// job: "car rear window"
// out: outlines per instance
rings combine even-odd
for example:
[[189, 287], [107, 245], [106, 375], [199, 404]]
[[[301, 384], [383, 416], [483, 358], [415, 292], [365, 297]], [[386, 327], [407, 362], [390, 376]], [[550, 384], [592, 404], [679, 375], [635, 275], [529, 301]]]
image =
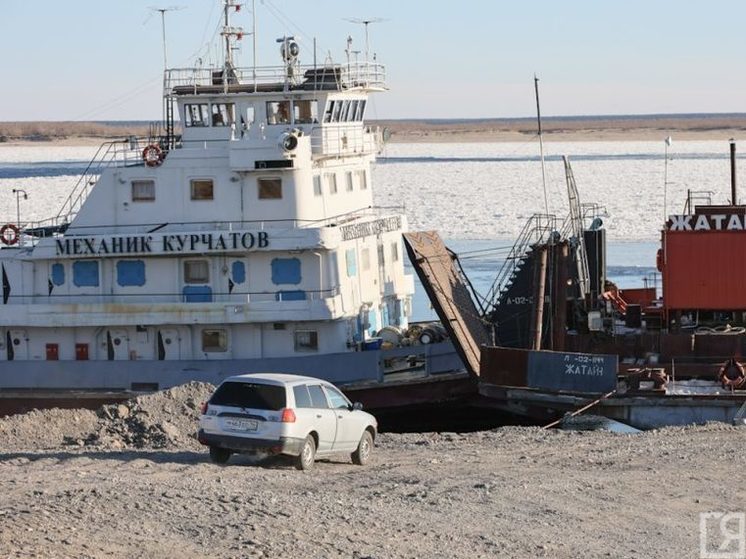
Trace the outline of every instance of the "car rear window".
[[286, 407], [285, 387], [281, 386], [244, 382], [226, 382], [220, 385], [210, 400], [211, 404], [217, 405], [269, 410], [279, 410]]

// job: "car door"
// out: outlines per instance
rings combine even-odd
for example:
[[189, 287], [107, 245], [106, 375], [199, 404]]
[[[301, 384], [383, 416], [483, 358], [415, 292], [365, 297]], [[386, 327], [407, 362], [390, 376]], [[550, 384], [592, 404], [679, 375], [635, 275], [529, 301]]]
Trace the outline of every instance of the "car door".
[[324, 389], [327, 395], [332, 409], [335, 414], [337, 423], [336, 434], [333, 449], [335, 451], [351, 451], [355, 450], [362, 435], [362, 426], [359, 420], [358, 415], [351, 411], [351, 404], [347, 399], [339, 390], [332, 386], [324, 385]]
[[312, 419], [319, 438], [317, 452], [320, 453], [330, 452], [334, 444], [337, 426], [337, 418], [334, 410], [330, 409], [324, 390], [320, 384], [309, 384], [308, 389], [314, 414]]

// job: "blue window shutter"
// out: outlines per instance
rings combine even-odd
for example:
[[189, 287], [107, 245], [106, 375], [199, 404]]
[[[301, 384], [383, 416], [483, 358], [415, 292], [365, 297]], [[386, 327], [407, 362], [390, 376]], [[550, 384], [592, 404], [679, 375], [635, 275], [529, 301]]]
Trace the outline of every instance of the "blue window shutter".
[[65, 272], [63, 264], [59, 263], [52, 264], [51, 273], [51, 278], [54, 285], [59, 286], [64, 284], [65, 280]]
[[117, 262], [117, 282], [119, 286], [143, 286], [145, 283], [145, 265], [143, 260], [122, 260]]
[[99, 265], [97, 261], [89, 260], [82, 261], [75, 261], [73, 264], [73, 284], [79, 287], [95, 287], [99, 286]]
[[245, 266], [244, 262], [240, 261], [234, 261], [232, 264], [232, 280], [237, 284], [243, 284], [246, 280], [246, 275]]
[[307, 299], [306, 292], [302, 290], [288, 290], [286, 291], [278, 291], [275, 296], [276, 301], [298, 301]]
[[212, 289], [208, 286], [185, 286], [183, 289], [184, 302], [191, 303], [212, 302]]
[[301, 264], [299, 258], [276, 258], [271, 261], [272, 273], [272, 281], [275, 285], [284, 284], [291, 284], [296, 285], [301, 283]]

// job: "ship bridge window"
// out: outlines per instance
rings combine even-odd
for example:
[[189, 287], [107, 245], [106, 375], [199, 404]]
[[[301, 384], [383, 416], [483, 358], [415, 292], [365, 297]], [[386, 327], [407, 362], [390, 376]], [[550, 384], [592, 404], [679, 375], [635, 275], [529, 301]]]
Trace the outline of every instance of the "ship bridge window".
[[184, 282], [192, 284], [202, 284], [209, 283], [209, 268], [207, 260], [188, 260], [184, 262]]
[[349, 192], [353, 191], [354, 186], [353, 185], [353, 175], [351, 171], [347, 171], [346, 174], [346, 190]]
[[[340, 122], [344, 122], [354, 120], [354, 113], [350, 115], [351, 100], [344, 100], [343, 103], [339, 119]], [[352, 116], [353, 118], [349, 118]]]
[[333, 109], [331, 121], [334, 122], [340, 122], [340, 116], [343, 106], [343, 101], [338, 100], [332, 102], [334, 106], [333, 105]]
[[358, 106], [357, 106], [355, 114], [355, 118], [354, 120], [358, 121], [362, 121], [364, 120], [364, 116], [366, 104], [366, 100], [362, 99], [364, 100], [359, 100]]
[[358, 176], [358, 180], [360, 187], [361, 191], [367, 189], [367, 176], [365, 170], [358, 170], [357, 172]]
[[267, 123], [271, 125], [284, 124], [290, 124], [290, 101], [270, 101], [266, 103], [267, 119]]
[[131, 180], [132, 202], [147, 202], [155, 200], [155, 181], [151, 180]]
[[314, 195], [317, 196], [321, 196], [322, 194], [321, 178], [320, 175], [316, 175], [314, 176], [313, 177], [313, 187]]
[[190, 179], [191, 199], [201, 201], [214, 199], [214, 184], [212, 179]]
[[73, 282], [76, 287], [99, 287], [99, 262], [92, 260], [84, 260], [82, 261], [75, 261], [73, 264]]
[[282, 199], [282, 180], [278, 177], [267, 177], [265, 178], [258, 178], [258, 199]]
[[233, 103], [216, 103], [212, 105], [212, 126], [229, 126], [233, 124], [235, 112]]
[[328, 101], [326, 107], [326, 109], [324, 113], [323, 122], [327, 123], [331, 122], [332, 118], [335, 101]]
[[209, 126], [209, 119], [208, 104], [185, 104], [185, 127], [204, 127]]
[[336, 174], [332, 173], [325, 174], [325, 176], [328, 186], [330, 194], [337, 194], [337, 185]]
[[293, 102], [293, 106], [294, 124], [305, 124], [318, 123], [317, 101], [305, 100], [302, 100]]

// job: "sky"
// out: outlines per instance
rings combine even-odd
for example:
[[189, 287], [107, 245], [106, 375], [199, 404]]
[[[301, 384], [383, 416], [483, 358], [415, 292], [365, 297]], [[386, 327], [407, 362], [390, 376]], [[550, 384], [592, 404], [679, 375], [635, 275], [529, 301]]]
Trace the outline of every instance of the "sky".
[[[301, 63], [313, 64], [313, 38], [317, 40], [318, 58], [343, 62], [347, 36], [353, 37], [353, 50], [365, 51], [364, 26], [349, 22], [347, 18], [381, 19], [369, 26], [370, 49], [386, 67], [389, 91], [376, 96], [368, 116], [377, 119], [530, 117], [535, 114], [533, 75], [540, 78], [542, 114], [547, 116], [746, 112], [746, 73], [744, 67], [746, 8], [745, 0], [467, 0], [457, 1], [425, 0], [256, 0], [258, 65], [279, 65], [278, 37], [293, 35], [301, 41]], [[150, 8], [179, 8], [165, 14], [169, 67], [190, 67], [218, 59], [220, 0], [0, 0], [0, 121], [41, 120], [157, 120], [161, 113], [163, 56], [160, 15]], [[234, 16], [233, 24], [252, 29], [251, 0], [242, 0], [246, 6]], [[252, 65], [252, 37], [247, 35], [238, 54], [238, 66]]]

